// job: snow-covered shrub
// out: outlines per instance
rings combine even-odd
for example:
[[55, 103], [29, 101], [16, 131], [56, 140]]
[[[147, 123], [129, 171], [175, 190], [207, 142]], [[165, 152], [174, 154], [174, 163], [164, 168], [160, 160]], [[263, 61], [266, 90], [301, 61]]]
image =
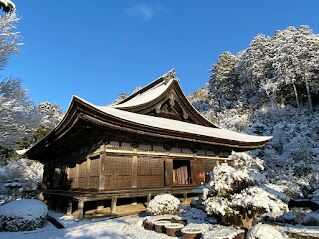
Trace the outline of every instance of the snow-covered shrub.
[[277, 230], [274, 226], [263, 224], [257, 224], [249, 231], [247, 235], [247, 239], [282, 239], [289, 238], [281, 232]]
[[26, 199], [24, 200], [18, 200], [10, 202], [0, 206], [0, 231], [25, 231], [34, 230], [43, 226], [44, 222], [46, 221], [46, 217], [48, 212], [47, 206], [39, 200], [31, 199]]
[[275, 195], [270, 193], [259, 187], [250, 187], [245, 189], [240, 193], [232, 196], [231, 203], [231, 207], [239, 210], [240, 211], [254, 212], [265, 213], [269, 215], [270, 217], [275, 218], [280, 216], [288, 211], [288, 206], [279, 199]]
[[235, 192], [237, 192], [250, 185], [253, 185], [253, 180], [249, 176], [248, 172], [246, 170], [240, 171], [236, 170], [235, 168], [230, 166], [226, 164], [223, 164], [220, 166], [215, 167], [213, 171], [214, 177], [214, 190], [221, 195], [230, 193]]
[[175, 214], [177, 212], [180, 205], [180, 200], [172, 195], [168, 194], [161, 194], [163, 195], [158, 195], [153, 198], [149, 203], [147, 208], [147, 212], [152, 213], [150, 214], [154, 215]]
[[211, 197], [206, 200], [205, 203], [205, 208], [206, 212], [210, 215], [222, 216], [236, 214], [236, 213], [230, 206], [230, 201], [226, 198], [215, 196], [216, 197]]
[[264, 169], [263, 165], [261, 160], [257, 158], [253, 158], [245, 153], [238, 153], [232, 152], [229, 158], [233, 163], [233, 167], [226, 164], [222, 164], [215, 167], [213, 171], [213, 180], [209, 184], [210, 188], [219, 195], [225, 195], [236, 192], [239, 192], [243, 189], [249, 186], [258, 185], [265, 181], [265, 177], [260, 171]]
[[211, 180], [208, 184], [210, 191], [210, 195], [204, 202], [206, 212], [219, 218], [220, 222], [227, 224], [236, 224], [248, 228], [254, 223], [254, 219], [259, 215], [266, 215], [270, 217], [275, 218], [281, 215], [288, 210], [288, 206], [283, 202], [280, 199], [276, 193], [272, 193], [270, 189], [267, 191], [263, 189], [266, 179], [262, 172], [264, 168], [261, 160], [253, 158], [245, 153], [233, 153], [228, 157], [232, 162], [232, 166], [224, 164], [218, 165], [213, 169], [213, 176]]

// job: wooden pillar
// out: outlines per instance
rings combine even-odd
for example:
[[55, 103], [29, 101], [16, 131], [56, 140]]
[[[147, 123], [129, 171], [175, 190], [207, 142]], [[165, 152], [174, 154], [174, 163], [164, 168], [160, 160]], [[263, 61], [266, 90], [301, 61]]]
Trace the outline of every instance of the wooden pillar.
[[83, 219], [84, 215], [84, 201], [83, 200], [79, 200], [78, 203], [78, 219]]
[[[131, 187], [133, 188], [137, 188], [137, 172], [138, 156], [136, 155], [134, 155], [132, 161], [132, 183]], [[134, 152], [137, 152], [136, 148], [135, 150], [134, 148]]]
[[173, 160], [170, 158], [166, 158], [164, 164], [165, 162], [164, 170], [165, 168], [164, 177], [164, 185], [167, 186], [171, 186], [173, 183]]
[[106, 153], [104, 148], [104, 151], [100, 154], [99, 165], [99, 191], [103, 191], [105, 188], [105, 181], [104, 168], [103, 168], [105, 164], [104, 160], [106, 160]]
[[116, 210], [117, 198], [115, 195], [113, 198], [112, 196], [111, 207], [111, 214], [116, 213]]
[[79, 172], [80, 168], [79, 170], [79, 165], [80, 164], [76, 163], [76, 170], [75, 181], [74, 185], [76, 185], [73, 187], [78, 188], [79, 188]]
[[183, 201], [186, 202], [187, 200], [187, 193], [185, 193], [187, 192], [183, 193]]
[[150, 193], [148, 193], [147, 198], [147, 206], [148, 206], [150, 201], [151, 201], [152, 194]]
[[66, 214], [69, 216], [73, 215], [72, 214], [73, 207], [72, 200], [71, 198], [68, 202], [67, 210]]
[[91, 160], [88, 156], [86, 160], [87, 160], [86, 167], [87, 165], [87, 172], [86, 170], [87, 176], [86, 174], [87, 178], [87, 183], [86, 188], [91, 188], [90, 175], [90, 169], [91, 165], [90, 167], [91, 161]]

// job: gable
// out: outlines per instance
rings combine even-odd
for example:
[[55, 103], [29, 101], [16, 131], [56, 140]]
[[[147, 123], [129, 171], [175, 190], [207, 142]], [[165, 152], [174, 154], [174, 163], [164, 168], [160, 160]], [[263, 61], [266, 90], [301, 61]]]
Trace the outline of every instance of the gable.
[[192, 112], [189, 112], [189, 111], [185, 105], [185, 103], [173, 88], [164, 94], [160, 99], [159, 99], [151, 104], [147, 107], [136, 112], [134, 113], [137, 113], [154, 116], [159, 117], [167, 118], [191, 123], [197, 123], [201, 124], [193, 116]]
[[170, 71], [132, 95], [126, 99], [112, 106], [115, 108], [136, 113], [171, 119], [206, 126], [213, 127], [217, 127], [201, 115], [191, 104], [186, 97], [181, 89], [177, 80], [175, 71]]

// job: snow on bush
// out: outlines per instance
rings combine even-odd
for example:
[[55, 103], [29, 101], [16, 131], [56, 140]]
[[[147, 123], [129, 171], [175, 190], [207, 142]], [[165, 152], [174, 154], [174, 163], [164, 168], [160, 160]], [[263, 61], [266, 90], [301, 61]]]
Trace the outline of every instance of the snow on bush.
[[249, 231], [247, 235], [247, 239], [283, 239], [288, 238], [288, 237], [279, 231], [273, 226], [264, 224], [257, 224]]
[[148, 208], [147, 206], [147, 211], [153, 215], [176, 214], [174, 213], [176, 213], [178, 209], [180, 204], [180, 200], [172, 195], [168, 194], [161, 194], [163, 195], [158, 195], [153, 198], [149, 203]]
[[253, 182], [248, 173], [246, 170], [240, 171], [236, 170], [235, 168], [230, 166], [226, 164], [222, 164], [222, 165], [214, 168], [213, 172], [214, 178], [214, 183], [215, 181], [214, 187], [215, 191], [221, 194], [226, 194], [241, 190], [241, 188], [243, 188], [249, 185], [253, 185]]
[[220, 216], [224, 216], [233, 214], [237, 214], [236, 213], [230, 206], [230, 203], [228, 199], [226, 198], [215, 196], [216, 197], [211, 197], [206, 200], [205, 203], [205, 209], [208, 214], [213, 215]]
[[42, 227], [46, 219], [48, 211], [47, 206], [39, 200], [31, 199], [26, 199], [22, 200], [18, 200], [10, 202], [0, 206], [0, 230], [7, 231], [24, 231], [33, 230]]
[[220, 220], [226, 224], [242, 224], [241, 226], [247, 225], [248, 229], [250, 224], [244, 224], [247, 220], [251, 223], [254, 223], [253, 219], [259, 215], [267, 216], [275, 218], [288, 211], [288, 207], [285, 203], [281, 201], [277, 194], [272, 192], [273, 189], [268, 191], [263, 188], [266, 181], [266, 179], [262, 172], [263, 168], [263, 162], [259, 159], [255, 159], [245, 153], [233, 153], [229, 157], [232, 163], [232, 166], [224, 164], [218, 165], [214, 168], [211, 180], [208, 184], [210, 190], [210, 194], [204, 203], [206, 212], [211, 215], [217, 216]]
[[220, 195], [226, 195], [230, 193], [239, 192], [243, 189], [249, 186], [262, 184], [265, 180], [265, 176], [261, 172], [264, 168], [261, 160], [257, 158], [253, 158], [245, 153], [237, 153], [233, 152], [229, 157], [234, 166], [230, 166], [226, 164], [222, 164], [215, 167], [213, 171], [213, 180], [209, 184], [213, 191]]
[[260, 211], [261, 213], [265, 213], [272, 218], [276, 218], [282, 215], [288, 211], [288, 206], [279, 199], [273, 194], [271, 194], [263, 189], [258, 187], [250, 187], [245, 189], [240, 193], [233, 196], [231, 200], [231, 207], [234, 208], [239, 209], [240, 211], [244, 210], [249, 211]]

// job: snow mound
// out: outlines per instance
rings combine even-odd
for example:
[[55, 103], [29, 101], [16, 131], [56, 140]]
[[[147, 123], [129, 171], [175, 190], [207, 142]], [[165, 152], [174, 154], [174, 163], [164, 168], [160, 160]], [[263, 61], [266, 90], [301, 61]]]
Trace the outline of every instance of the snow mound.
[[205, 233], [203, 236], [204, 239], [230, 239], [241, 238], [241, 235], [244, 235], [244, 231], [245, 230], [230, 226], [214, 225], [209, 232]]
[[0, 231], [27, 231], [34, 230], [43, 226], [45, 222], [48, 211], [47, 206], [39, 200], [31, 199], [20, 200], [12, 201], [1, 206], [0, 207]]
[[180, 204], [180, 200], [172, 195], [168, 194], [161, 194], [163, 195], [158, 195], [153, 198], [149, 203], [148, 208], [147, 206], [147, 211], [153, 215], [176, 214], [174, 213], [176, 213], [178, 209]]
[[45, 218], [48, 212], [47, 205], [42, 202], [38, 200], [32, 199], [26, 199], [22, 200], [18, 200], [10, 202], [5, 204], [0, 207], [0, 216], [28, 219]]
[[247, 239], [283, 239], [287, 238], [284, 234], [279, 231], [274, 227], [270, 225], [262, 224], [258, 224], [252, 228], [248, 233], [247, 235]]

